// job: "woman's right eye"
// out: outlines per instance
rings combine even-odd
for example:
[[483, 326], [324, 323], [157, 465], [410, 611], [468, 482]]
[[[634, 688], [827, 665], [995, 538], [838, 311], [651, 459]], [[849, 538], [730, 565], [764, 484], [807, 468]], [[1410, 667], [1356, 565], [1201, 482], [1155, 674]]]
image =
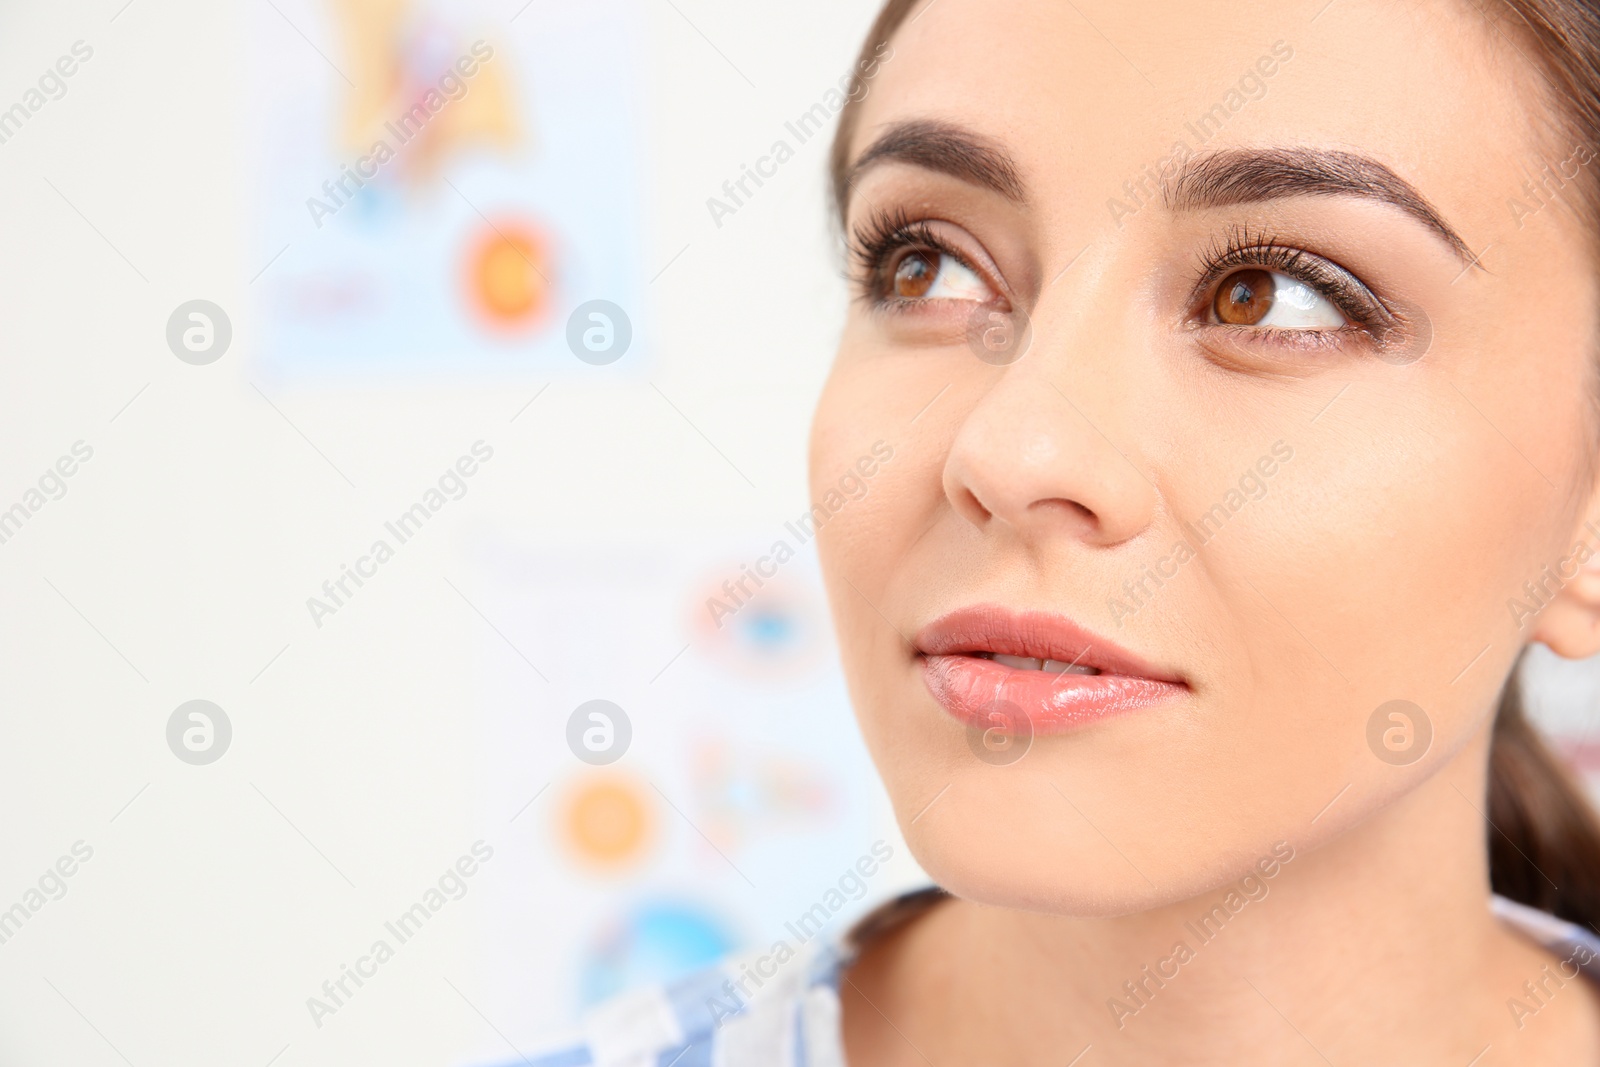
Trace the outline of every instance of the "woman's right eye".
[[904, 253], [896, 264], [885, 295], [892, 299], [906, 301], [939, 300], [963, 300], [981, 303], [993, 298], [992, 289], [977, 274], [954, 256], [931, 249], [911, 249]]

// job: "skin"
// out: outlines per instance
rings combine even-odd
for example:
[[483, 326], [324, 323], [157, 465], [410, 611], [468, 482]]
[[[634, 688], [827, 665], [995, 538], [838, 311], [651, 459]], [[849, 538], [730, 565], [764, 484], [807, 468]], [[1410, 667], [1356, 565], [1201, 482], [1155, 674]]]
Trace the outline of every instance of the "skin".
[[[1081, 8], [1040, 0], [940, 0], [899, 31], [861, 106], [852, 157], [895, 123], [917, 118], [959, 124], [1008, 153], [1027, 192], [1022, 203], [930, 168], [892, 161], [863, 171], [848, 206], [847, 231], [882, 210], [930, 220], [1030, 316], [1033, 340], [1020, 361], [997, 367], [976, 359], [962, 332], [974, 304], [950, 297], [891, 312], [856, 299], [811, 434], [812, 491], [818, 501], [881, 440], [894, 455], [818, 535], [854, 707], [911, 849], [953, 899], [864, 953], [844, 983], [844, 1031], [851, 1063], [1066, 1063], [1090, 1044], [1086, 1064], [1556, 1063], [1600, 1060], [1600, 1006], [1586, 982], [1571, 982], [1519, 1028], [1506, 1003], [1555, 958], [1490, 917], [1484, 816], [1489, 733], [1497, 697], [1521, 648], [1535, 639], [1570, 657], [1600, 652], [1600, 566], [1588, 563], [1534, 619], [1515, 619], [1506, 602], [1581, 540], [1596, 508], [1594, 386], [1596, 286], [1591, 240], [1576, 213], [1557, 204], [1518, 221], [1507, 207], [1528, 175], [1571, 154], [1570, 140], [1531, 118], [1545, 111], [1528, 63], [1467, 4], [1341, 0], [1323, 14], [1262, 2], [1204, 5], [1139, 0]], [[910, 638], [940, 614], [977, 603], [1060, 613], [1185, 679], [1183, 699], [1033, 741], [1022, 760], [999, 767], [974, 758], [964, 729], [929, 695]], [[1396, 207], [1353, 196], [1306, 196], [1187, 212], [1153, 201], [1114, 224], [1107, 204], [1280, 39], [1295, 52], [1204, 148], [1319, 146], [1371, 156], [1413, 185], [1482, 259], [1473, 268], [1429, 228]], [[1335, 261], [1433, 332], [1421, 359], [1381, 358], [1369, 340], [1312, 350], [1208, 332], [1191, 300], [1200, 259], [1239, 226]], [[1251, 902], [1134, 1016], [1115, 1022], [1107, 1002], [1176, 941], [1281, 842], [1294, 851]], [[1139, 611], [1121, 615], [1114, 600], [1281, 440], [1294, 455]], [[1428, 754], [1406, 767], [1376, 759], [1366, 737], [1373, 710], [1395, 698], [1415, 702], [1433, 728]]]

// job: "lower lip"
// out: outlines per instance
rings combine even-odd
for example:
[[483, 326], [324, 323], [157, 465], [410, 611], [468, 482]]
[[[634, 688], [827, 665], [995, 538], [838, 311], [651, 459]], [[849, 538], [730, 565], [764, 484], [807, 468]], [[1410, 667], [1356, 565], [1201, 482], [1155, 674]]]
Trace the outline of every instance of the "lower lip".
[[1019, 711], [1028, 718], [1033, 734], [1059, 733], [1169, 701], [1188, 691], [1182, 684], [1114, 674], [1049, 673], [1011, 668], [988, 659], [963, 655], [928, 655], [923, 657], [924, 680], [932, 695], [951, 716], [980, 730], [1006, 724]]

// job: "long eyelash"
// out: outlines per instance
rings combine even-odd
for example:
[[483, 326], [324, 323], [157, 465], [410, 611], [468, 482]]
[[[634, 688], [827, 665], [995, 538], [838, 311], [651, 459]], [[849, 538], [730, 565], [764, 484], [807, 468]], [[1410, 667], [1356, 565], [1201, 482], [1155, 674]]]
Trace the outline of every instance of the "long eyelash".
[[963, 256], [936, 233], [926, 220], [912, 220], [902, 209], [890, 211], [876, 210], [851, 230], [846, 243], [852, 267], [847, 279], [857, 286], [861, 296], [876, 301], [882, 301], [887, 293], [888, 268], [896, 253], [906, 249], [919, 249], [946, 255], [971, 268]]
[[1379, 298], [1342, 268], [1316, 255], [1281, 243], [1270, 233], [1252, 231], [1245, 225], [1231, 230], [1224, 243], [1215, 243], [1200, 257], [1198, 291], [1203, 291], [1234, 269], [1256, 267], [1277, 272], [1300, 281], [1329, 298], [1346, 318], [1375, 334], [1386, 334], [1397, 325], [1396, 316]]

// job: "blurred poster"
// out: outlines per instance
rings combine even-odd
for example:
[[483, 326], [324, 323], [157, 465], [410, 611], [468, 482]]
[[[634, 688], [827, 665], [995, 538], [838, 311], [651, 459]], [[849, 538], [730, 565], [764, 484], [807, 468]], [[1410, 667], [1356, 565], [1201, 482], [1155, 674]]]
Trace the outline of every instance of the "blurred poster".
[[506, 862], [483, 902], [492, 919], [483, 941], [489, 1016], [515, 1020], [516, 1037], [533, 1043], [570, 1023], [582, 1009], [621, 991], [686, 975], [734, 951], [795, 938], [796, 924], [836, 927], [894, 888], [903, 871], [839, 885], [878, 838], [899, 844], [886, 799], [858, 734], [835, 656], [816, 560], [808, 550], [755, 576], [750, 563], [769, 549], [771, 539], [705, 544], [644, 543], [534, 548], [516, 536], [480, 531], [465, 558], [460, 590], [493, 625], [477, 630], [479, 797], [485, 825], [503, 828]]
[[[530, 376], [582, 369], [568, 348], [567, 319], [580, 304], [605, 299], [623, 310], [638, 335], [640, 202], [631, 0], [598, 0], [580, 5], [491, 3], [469, 0], [274, 0], [250, 8], [252, 157], [247, 168], [258, 220], [251, 262], [263, 376], [286, 383], [347, 380], [358, 385], [417, 378], [467, 380]], [[637, 343], [621, 368], [640, 365]]]

